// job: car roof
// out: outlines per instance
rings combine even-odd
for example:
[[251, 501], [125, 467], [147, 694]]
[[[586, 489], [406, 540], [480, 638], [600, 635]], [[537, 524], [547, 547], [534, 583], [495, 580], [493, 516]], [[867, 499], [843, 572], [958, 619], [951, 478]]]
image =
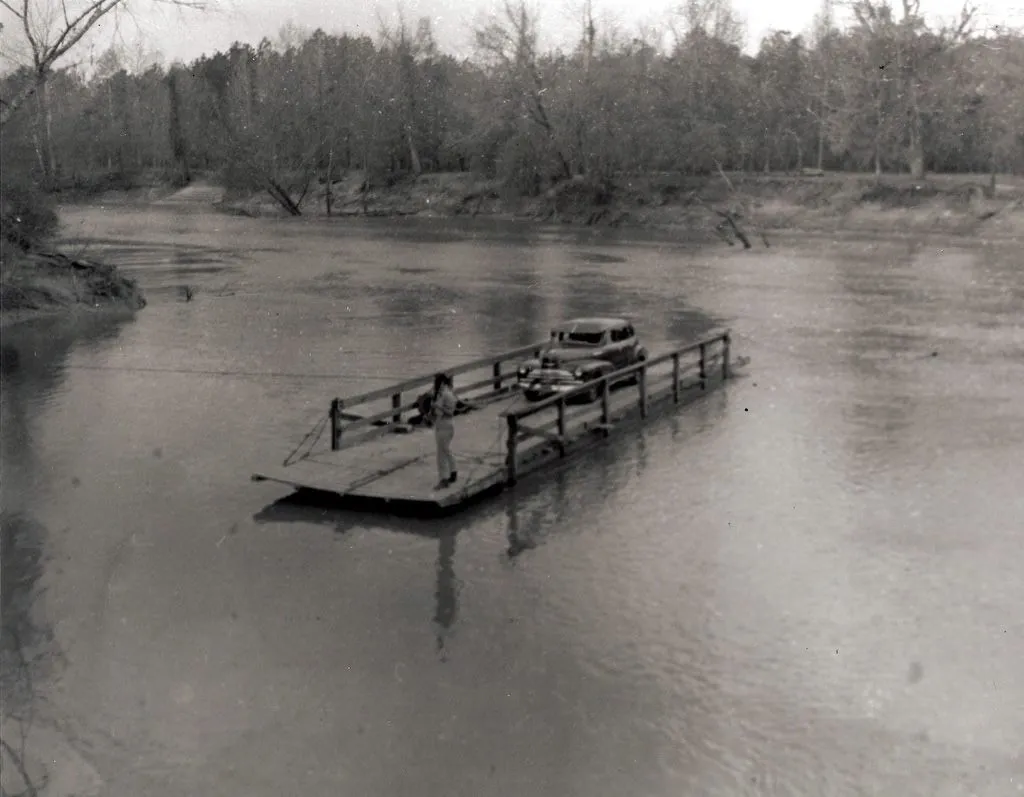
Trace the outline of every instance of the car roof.
[[609, 329], [627, 325], [630, 323], [628, 319], [623, 318], [601, 317], [588, 317], [582, 318], [569, 319], [557, 326], [556, 329], [567, 331], [573, 331], [584, 333], [602, 332]]

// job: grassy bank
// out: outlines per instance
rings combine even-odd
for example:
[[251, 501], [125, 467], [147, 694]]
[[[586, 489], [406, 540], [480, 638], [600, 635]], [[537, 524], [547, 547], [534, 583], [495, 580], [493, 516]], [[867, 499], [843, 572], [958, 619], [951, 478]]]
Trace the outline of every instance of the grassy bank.
[[74, 259], [59, 253], [47, 252], [25, 253], [4, 253], [0, 271], [0, 322], [4, 327], [46, 314], [75, 311], [115, 310], [132, 312], [145, 306], [146, 301], [135, 281], [124, 276], [114, 266]]
[[[333, 217], [367, 216], [508, 217], [547, 223], [593, 226], [681, 228], [691, 235], [713, 237], [725, 210], [744, 220], [749, 232], [790, 229], [814, 231], [853, 230], [944, 232], [967, 235], [984, 228], [1012, 235], [1024, 234], [1024, 179], [1001, 177], [993, 193], [985, 175], [933, 175], [917, 181], [907, 177], [828, 173], [817, 175], [766, 175], [737, 174], [696, 177], [673, 174], [624, 175], [600, 185], [581, 179], [566, 181], [532, 198], [510, 196], [499, 184], [468, 173], [443, 173], [409, 177], [366, 189], [363, 173], [355, 172], [332, 184], [330, 194]], [[253, 216], [285, 214], [284, 210], [268, 193], [227, 192], [218, 207], [224, 211]], [[322, 182], [308, 191], [301, 204], [304, 215], [327, 215], [328, 190]]]

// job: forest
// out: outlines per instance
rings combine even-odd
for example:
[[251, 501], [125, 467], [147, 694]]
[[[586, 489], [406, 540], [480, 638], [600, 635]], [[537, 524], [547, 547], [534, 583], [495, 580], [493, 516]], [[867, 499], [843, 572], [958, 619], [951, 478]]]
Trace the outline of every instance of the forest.
[[[53, 69], [3, 127], [4, 181], [26, 180], [48, 192], [133, 186], [146, 174], [180, 186], [197, 173], [212, 174], [232, 190], [266, 190], [295, 213], [307, 191], [358, 169], [370, 185], [387, 186], [410, 175], [464, 170], [499, 181], [506, 191], [530, 197], [564, 180], [582, 177], [599, 184], [623, 174], [670, 172], [695, 175], [724, 171], [770, 172], [815, 169], [922, 175], [928, 172], [1024, 172], [1024, 37], [1015, 31], [979, 30], [971, 7], [946, 24], [928, 24], [917, 0], [854, 0], [851, 23], [837, 26], [827, 1], [807, 34], [778, 31], [765, 38], [754, 56], [742, 52], [743, 26], [727, 0], [686, 0], [661, 28], [626, 32], [581, 13], [577, 46], [568, 51], [538, 49], [538, 15], [521, 0], [499, 0], [489, 18], [475, 28], [473, 56], [461, 60], [439, 49], [427, 19], [382, 28], [375, 38], [315, 31], [233, 46], [186, 64], [132, 63], [122, 51], [110, 50], [86, 74], [79, 65]], [[27, 68], [9, 73], [0, 85], [0, 98], [12, 98], [33, 75]]]

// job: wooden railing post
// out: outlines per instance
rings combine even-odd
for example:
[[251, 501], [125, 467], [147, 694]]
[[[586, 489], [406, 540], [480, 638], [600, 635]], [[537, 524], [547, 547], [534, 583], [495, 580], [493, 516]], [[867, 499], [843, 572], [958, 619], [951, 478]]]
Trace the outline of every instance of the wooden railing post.
[[334, 452], [340, 449], [341, 435], [341, 419], [342, 403], [340, 399], [336, 398], [331, 401], [330, 413], [331, 435], [331, 448]]
[[722, 337], [722, 375], [723, 381], [729, 377], [730, 357], [730, 334], [727, 330]]
[[606, 426], [610, 424], [610, 381], [606, 378], [602, 380], [601, 389], [601, 423]]
[[702, 390], [706, 389], [706, 343], [702, 342], [699, 347], [699, 371], [700, 385]]
[[564, 439], [566, 434], [565, 402], [564, 397], [561, 397], [557, 403], [557, 426], [559, 437]]
[[396, 393], [392, 395], [391, 400], [392, 407], [395, 411], [392, 417], [392, 421], [397, 424], [401, 422], [402, 418], [401, 413], [398, 409], [401, 405], [401, 393]]
[[680, 356], [678, 350], [672, 353], [673, 377], [673, 399], [674, 403], [678, 404], [680, 400]]
[[493, 385], [495, 392], [500, 392], [502, 388], [502, 380], [501, 361], [499, 360], [494, 363], [492, 367], [492, 371], [494, 378], [494, 385]]
[[517, 478], [517, 449], [518, 427], [518, 417], [514, 415], [507, 415], [507, 439], [506, 444], [507, 448], [506, 463], [507, 474], [506, 475], [506, 483], [510, 485], [515, 485]]
[[645, 360], [638, 373], [638, 377], [639, 401], [641, 418], [647, 419], [648, 411], [647, 378], [647, 365]]

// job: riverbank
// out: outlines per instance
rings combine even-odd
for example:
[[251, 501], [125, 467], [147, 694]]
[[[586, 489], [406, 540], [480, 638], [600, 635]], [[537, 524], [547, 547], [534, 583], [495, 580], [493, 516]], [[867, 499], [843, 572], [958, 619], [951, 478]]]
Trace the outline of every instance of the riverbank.
[[0, 266], [0, 325], [5, 327], [50, 314], [74, 312], [116, 311], [133, 312], [146, 306], [145, 297], [135, 281], [121, 274], [115, 266], [74, 258], [55, 252], [19, 253], [6, 254]]
[[[327, 216], [329, 198], [332, 217], [502, 217], [578, 226], [686, 229], [688, 235], [713, 239], [726, 211], [753, 235], [770, 230], [940, 232], [958, 234], [988, 233], [1015, 236], [1024, 235], [1024, 179], [1002, 177], [993, 192], [985, 175], [932, 175], [918, 181], [903, 175], [882, 176], [832, 173], [785, 175], [736, 174], [699, 177], [671, 174], [624, 176], [599, 186], [580, 178], [564, 182], [533, 198], [509, 196], [498, 183], [467, 173], [440, 173], [402, 179], [391, 184], [366, 188], [363, 173], [355, 172], [327, 187], [323, 183], [309, 190], [300, 205], [304, 215]], [[286, 210], [267, 193], [226, 192], [215, 206], [222, 211], [252, 216], [285, 216]]]

